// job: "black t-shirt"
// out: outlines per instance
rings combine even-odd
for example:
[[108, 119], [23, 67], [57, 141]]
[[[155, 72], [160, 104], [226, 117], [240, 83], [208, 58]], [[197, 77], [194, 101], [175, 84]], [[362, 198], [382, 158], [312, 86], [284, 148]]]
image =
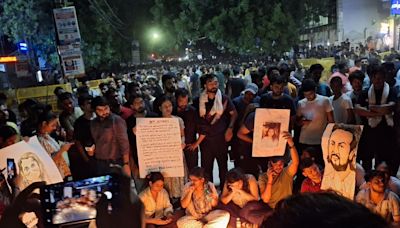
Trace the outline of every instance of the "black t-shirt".
[[240, 96], [241, 93], [244, 89], [245, 91], [246, 84], [245, 80], [241, 78], [232, 78], [228, 80], [227, 84], [227, 88], [231, 88], [231, 99], [235, 99], [233, 98]]
[[[138, 163], [137, 147], [136, 140], [136, 136], [133, 132], [132, 130], [136, 125], [136, 119], [135, 115], [132, 115], [126, 119], [127, 133], [131, 150], [134, 159], [136, 163], [137, 165]], [[146, 116], [144, 117], [158, 117], [158, 115], [156, 113], [152, 112], [147, 112]]]
[[83, 116], [85, 115], [81, 115], [75, 122], [74, 125], [74, 139], [78, 141], [85, 147], [89, 147], [93, 145], [94, 143], [94, 141], [92, 137], [90, 128], [91, 122], [92, 121], [87, 119]]
[[296, 112], [294, 102], [292, 98], [288, 95], [286, 94], [282, 94], [282, 96], [280, 98], [276, 99], [273, 98], [272, 94], [268, 93], [263, 95], [262, 94], [260, 101], [260, 108], [280, 109], [289, 109], [290, 111], [290, 116], [292, 116], [296, 115]]
[[198, 112], [193, 106], [189, 105], [186, 110], [178, 112], [177, 111], [177, 116], [181, 117], [184, 122], [185, 126], [184, 133], [185, 131], [185, 143], [187, 144], [191, 144], [195, 142], [196, 140], [196, 134], [198, 130], [197, 127], [198, 119], [199, 117]]

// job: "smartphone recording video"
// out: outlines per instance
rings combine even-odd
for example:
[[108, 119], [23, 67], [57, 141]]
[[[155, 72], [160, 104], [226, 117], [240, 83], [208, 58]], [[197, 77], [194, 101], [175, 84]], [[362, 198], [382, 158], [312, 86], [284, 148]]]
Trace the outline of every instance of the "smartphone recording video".
[[7, 159], [7, 176], [8, 180], [9, 180], [14, 178], [16, 174], [16, 167], [14, 159]]
[[96, 217], [96, 204], [101, 196], [105, 194], [110, 201], [118, 192], [118, 182], [115, 176], [105, 175], [106, 176], [95, 177], [77, 181], [66, 182], [49, 185], [42, 187], [40, 193], [42, 206], [46, 223], [56, 225], [81, 221], [85, 221], [93, 219]]

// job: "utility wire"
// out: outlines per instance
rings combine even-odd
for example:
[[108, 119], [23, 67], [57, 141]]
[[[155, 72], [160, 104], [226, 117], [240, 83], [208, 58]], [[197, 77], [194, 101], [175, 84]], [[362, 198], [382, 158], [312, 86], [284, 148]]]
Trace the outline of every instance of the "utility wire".
[[[97, 7], [94, 7], [94, 8], [96, 12], [101, 18], [102, 19], [108, 24], [110, 25], [115, 32], [123, 38], [130, 41], [131, 39], [131, 38], [123, 34], [122, 33], [120, 30], [122, 28], [117, 28], [114, 24], [110, 22], [110, 20], [106, 17], [105, 16]], [[90, 2], [93, 6], [93, 4], [92, 0], [89, 0], [89, 4]]]
[[123, 22], [114, 12], [112, 8], [108, 3], [107, 0], [103, 0], [103, 2], [104, 2], [111, 12], [111, 13], [117, 21], [118, 22], [123, 25], [125, 25], [127, 24]]
[[111, 23], [116, 27], [120, 28], [122, 29], [127, 27], [125, 26], [117, 21], [116, 21], [109, 17], [109, 14], [103, 10], [99, 3], [95, 0], [91, 0], [91, 1], [95, 8], [96, 7], [98, 11], [102, 13], [104, 17], [106, 17], [109, 22], [110, 20], [110, 24]]

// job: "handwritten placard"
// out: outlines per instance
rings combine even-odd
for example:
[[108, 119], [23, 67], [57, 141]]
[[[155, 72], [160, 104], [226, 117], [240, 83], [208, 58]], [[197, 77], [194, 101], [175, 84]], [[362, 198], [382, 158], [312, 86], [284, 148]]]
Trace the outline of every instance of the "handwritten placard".
[[183, 154], [181, 144], [181, 137], [178, 119], [174, 118], [137, 118], [136, 129], [136, 135], [140, 177], [143, 178], [150, 172], [159, 171], [166, 177], [184, 177]]

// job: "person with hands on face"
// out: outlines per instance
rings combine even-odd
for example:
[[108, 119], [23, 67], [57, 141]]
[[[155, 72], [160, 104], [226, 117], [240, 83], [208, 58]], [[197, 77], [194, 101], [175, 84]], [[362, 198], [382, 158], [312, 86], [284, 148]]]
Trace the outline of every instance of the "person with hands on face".
[[269, 167], [266, 173], [261, 174], [258, 180], [261, 194], [261, 199], [266, 203], [272, 208], [275, 208], [275, 205], [282, 199], [288, 196], [292, 195], [293, 182], [293, 178], [297, 171], [299, 164], [299, 157], [296, 149], [294, 145], [293, 138], [289, 132], [283, 132], [282, 136], [287, 142], [289, 148], [292, 161], [287, 167], [284, 167], [285, 164], [283, 156], [271, 157], [269, 161]]
[[143, 191], [139, 194], [139, 198], [140, 198], [144, 205], [145, 211], [145, 218], [146, 228], [165, 227], [163, 228], [172, 227], [176, 227], [176, 221], [179, 216], [178, 214], [174, 215], [173, 207], [170, 201], [168, 193], [164, 188], [164, 179], [163, 175], [159, 172], [151, 172], [146, 178], [148, 182], [149, 186]]
[[222, 204], [218, 207], [229, 212], [230, 214], [230, 221], [228, 227], [235, 227], [236, 218], [240, 218], [242, 223], [256, 224], [260, 226], [262, 223], [269, 215], [272, 210], [265, 204], [259, 201], [259, 195], [257, 182], [255, 178], [250, 174], [246, 174], [239, 168], [235, 168], [230, 170], [227, 174], [226, 179], [222, 193], [221, 198]]
[[181, 199], [181, 206], [186, 209], [186, 216], [184, 216], [177, 221], [178, 228], [192, 227], [190, 228], [202, 228], [200, 227], [215, 228], [226, 227], [229, 221], [229, 212], [222, 210], [214, 210], [218, 203], [218, 194], [213, 183], [207, 181], [204, 169], [200, 167], [195, 167], [190, 171], [189, 176], [190, 181], [185, 185]]

